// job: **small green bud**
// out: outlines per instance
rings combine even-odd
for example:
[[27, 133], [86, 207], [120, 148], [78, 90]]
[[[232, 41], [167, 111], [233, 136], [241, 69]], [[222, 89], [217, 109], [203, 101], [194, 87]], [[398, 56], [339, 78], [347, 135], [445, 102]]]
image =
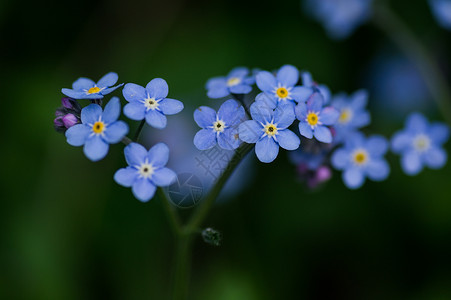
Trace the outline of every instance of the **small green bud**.
[[215, 246], [219, 246], [221, 242], [222, 238], [222, 236], [220, 232], [214, 229], [211, 228], [207, 228], [202, 231], [202, 237], [205, 243]]

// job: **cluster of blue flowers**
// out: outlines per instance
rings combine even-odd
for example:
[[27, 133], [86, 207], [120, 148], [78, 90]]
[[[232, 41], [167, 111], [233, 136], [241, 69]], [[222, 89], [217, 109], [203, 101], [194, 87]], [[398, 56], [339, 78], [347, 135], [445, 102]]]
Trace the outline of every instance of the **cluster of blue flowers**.
[[[371, 118], [367, 109], [368, 95], [366, 91], [360, 90], [350, 95], [342, 93], [332, 95], [328, 87], [314, 82], [310, 73], [300, 72], [294, 66], [286, 65], [274, 72], [262, 71], [255, 73], [255, 80], [249, 77], [249, 71], [242, 67], [232, 70], [227, 77], [217, 77], [206, 83], [207, 95], [213, 98], [232, 98], [225, 101], [217, 113], [211, 108], [204, 106], [197, 109], [194, 114], [195, 121], [202, 128], [194, 138], [194, 144], [200, 150], [206, 150], [217, 145], [224, 149], [237, 149], [241, 143], [254, 144], [256, 156], [261, 162], [268, 163], [273, 162], [279, 154], [280, 147], [291, 152], [290, 159], [296, 165], [301, 176], [311, 188], [331, 178], [331, 167], [342, 172], [342, 177], [346, 186], [352, 189], [362, 187], [366, 177], [372, 180], [379, 181], [386, 179], [390, 172], [390, 167], [384, 157], [390, 147], [389, 140], [379, 135], [366, 136], [361, 132], [362, 128], [370, 124]], [[426, 120], [420, 114], [415, 114], [408, 118], [407, 129], [395, 135], [392, 140], [392, 151], [402, 155], [402, 168], [409, 175], [418, 173], [424, 164], [434, 169], [444, 165], [447, 158], [442, 146], [448, 140], [448, 127], [443, 124], [434, 124], [428, 127]], [[241, 89], [239, 93], [225, 88], [224, 83], [231, 81], [242, 82], [246, 78], [246, 89]], [[249, 83], [255, 81], [256, 87]], [[233, 78], [238, 73], [241, 77]]]

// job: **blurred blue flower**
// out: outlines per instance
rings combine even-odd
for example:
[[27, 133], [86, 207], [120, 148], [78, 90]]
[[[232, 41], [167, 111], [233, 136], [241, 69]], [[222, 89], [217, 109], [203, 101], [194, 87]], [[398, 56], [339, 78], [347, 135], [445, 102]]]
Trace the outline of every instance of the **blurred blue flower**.
[[177, 179], [175, 172], [170, 169], [165, 167], [169, 158], [169, 149], [167, 145], [163, 143], [156, 144], [148, 152], [142, 145], [135, 143], [130, 143], [124, 150], [125, 158], [129, 166], [118, 170], [114, 176], [114, 180], [119, 184], [125, 187], [131, 187], [134, 196], [139, 200], [143, 202], [147, 202], [154, 196], [157, 186], [168, 186]]
[[339, 114], [339, 118], [334, 127], [335, 129], [335, 141], [340, 142], [344, 140], [347, 135], [369, 124], [371, 120], [370, 114], [366, 109], [368, 97], [368, 93], [364, 90], [359, 90], [350, 95], [343, 93], [335, 95], [332, 99], [332, 106], [338, 110]]
[[109, 144], [114, 144], [120, 142], [125, 135], [127, 134], [129, 129], [127, 124], [122, 121], [117, 121], [120, 114], [120, 102], [118, 97], [113, 97], [105, 107], [104, 112], [98, 104], [91, 104], [83, 108], [81, 112], [81, 124], [78, 124], [71, 127], [66, 131], [67, 142], [73, 146], [80, 146], [84, 145], [84, 153], [91, 161], [98, 161], [105, 157], [109, 149]]
[[232, 70], [227, 76], [223, 77], [215, 77], [208, 80], [206, 84], [207, 94], [208, 97], [213, 99], [226, 97], [231, 94], [246, 94], [250, 93], [252, 89], [251, 85], [255, 82], [254, 76], [249, 76], [249, 70], [244, 67], [237, 67]]
[[238, 148], [241, 142], [238, 137], [238, 126], [245, 118], [245, 113], [244, 108], [236, 101], [231, 99], [224, 102], [219, 109], [217, 114], [212, 108], [206, 106], [202, 106], [195, 110], [194, 114], [194, 118], [196, 122], [202, 129], [198, 131], [194, 138], [194, 145], [200, 150], [206, 150], [211, 148], [218, 144], [222, 149], [231, 150]]
[[314, 93], [306, 103], [300, 102], [295, 108], [296, 118], [300, 121], [299, 126], [300, 135], [310, 139], [314, 136], [319, 141], [326, 143], [332, 143], [332, 134], [330, 130], [326, 125], [334, 125], [337, 121], [339, 114], [335, 108], [331, 107], [323, 107], [324, 100], [320, 93]]
[[368, 20], [372, 12], [372, 0], [305, 0], [304, 5], [306, 12], [323, 25], [327, 33], [331, 38], [338, 39], [342, 39], [348, 37], [355, 29]]
[[322, 95], [324, 99], [324, 103], [327, 104], [329, 103], [331, 97], [331, 93], [329, 88], [325, 85], [323, 84], [319, 84], [313, 80], [311, 73], [306, 71], [302, 71], [304, 72], [301, 72], [302, 85], [311, 89], [311, 94], [318, 92]]
[[289, 103], [294, 106], [297, 102], [305, 102], [311, 94], [311, 89], [303, 86], [295, 86], [299, 80], [299, 71], [294, 66], [286, 65], [279, 69], [276, 76], [267, 71], [261, 71], [256, 76], [256, 83], [259, 89], [264, 92], [274, 108], [280, 103]]
[[256, 143], [255, 148], [256, 155], [261, 162], [270, 163], [277, 157], [279, 150], [279, 146], [287, 150], [294, 150], [298, 148], [300, 144], [300, 140], [297, 135], [287, 128], [294, 122], [295, 118], [293, 106], [287, 103], [278, 105], [276, 109], [269, 108], [262, 103], [256, 102], [251, 105], [250, 110], [253, 120], [248, 120], [239, 125], [239, 138], [245, 142], [250, 143]]
[[343, 147], [336, 150], [333, 154], [331, 160], [333, 167], [339, 170], [343, 170], [342, 178], [345, 184], [348, 188], [355, 189], [361, 187], [367, 177], [375, 181], [381, 181], [387, 178], [391, 169], [383, 156], [388, 151], [388, 142], [384, 137], [374, 135], [367, 138], [361, 133], [354, 133], [347, 138]]
[[111, 72], [105, 75], [96, 83], [90, 79], [82, 77], [76, 80], [73, 84], [71, 89], [63, 88], [62, 93], [69, 97], [76, 99], [100, 99], [104, 96], [112, 92], [124, 84], [120, 84], [114, 87], [112, 86], [117, 83], [118, 77], [117, 73]]
[[433, 14], [440, 26], [446, 29], [451, 30], [451, 0], [429, 0], [429, 4], [432, 12]]
[[161, 129], [166, 127], [167, 121], [166, 115], [171, 115], [176, 114], [183, 110], [184, 106], [182, 102], [178, 100], [167, 98], [168, 92], [168, 83], [163, 79], [159, 78], [155, 78], [148, 83], [145, 88], [133, 83], [127, 83], [123, 90], [123, 96], [129, 103], [124, 106], [124, 114], [129, 118], [133, 120], [141, 120], [146, 119], [147, 124], [155, 128]]
[[446, 143], [449, 137], [449, 127], [442, 123], [435, 123], [429, 124], [425, 117], [418, 113], [413, 113], [406, 119], [405, 129], [397, 132], [392, 138], [391, 143], [393, 152], [401, 155], [401, 166], [405, 173], [409, 175], [417, 175], [423, 168], [423, 166], [427, 166], [432, 169], [437, 169], [443, 167], [447, 160], [447, 153], [441, 146]]

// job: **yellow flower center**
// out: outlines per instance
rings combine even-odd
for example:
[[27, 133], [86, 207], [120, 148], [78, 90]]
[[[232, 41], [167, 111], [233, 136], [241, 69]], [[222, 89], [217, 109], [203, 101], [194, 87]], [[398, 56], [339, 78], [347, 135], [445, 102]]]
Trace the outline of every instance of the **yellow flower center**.
[[289, 93], [288, 90], [284, 87], [279, 87], [276, 91], [277, 96], [280, 98], [284, 98], [288, 97]]
[[158, 101], [157, 101], [153, 98], [147, 98], [144, 103], [147, 109], [151, 109], [153, 110], [157, 109], [159, 105]]
[[98, 121], [96, 122], [95, 122], [92, 128], [93, 132], [97, 134], [101, 134], [105, 129], [105, 125], [102, 121]]
[[264, 130], [265, 128], [265, 133], [269, 136], [273, 136], [277, 134], [278, 129], [277, 128], [274, 124], [270, 123], [266, 125], [265, 124]]
[[319, 117], [318, 117], [317, 113], [313, 112], [309, 112], [307, 116], [306, 120], [309, 125], [313, 127], [317, 125], [319, 121]]
[[223, 132], [225, 128], [225, 123], [221, 120], [219, 120], [213, 123], [213, 129], [217, 132]]
[[414, 147], [417, 151], [422, 152], [426, 151], [430, 146], [430, 140], [428, 136], [421, 134], [416, 137], [415, 138], [413, 142]]
[[343, 109], [339, 117], [339, 123], [344, 124], [349, 122], [352, 116], [352, 111], [349, 109]]
[[139, 169], [139, 173], [142, 177], [147, 178], [151, 177], [154, 172], [154, 167], [150, 164], [146, 162], [141, 165]]
[[368, 160], [368, 155], [367, 151], [362, 149], [358, 149], [357, 151], [356, 149], [352, 155], [352, 158], [354, 163], [359, 166], [364, 165]]
[[102, 90], [98, 87], [94, 87], [90, 88], [87, 92], [89, 94], [93, 94], [98, 93]]
[[227, 84], [229, 87], [232, 86], [238, 85], [241, 81], [241, 79], [236, 77], [231, 77], [233, 78], [229, 78], [227, 82]]

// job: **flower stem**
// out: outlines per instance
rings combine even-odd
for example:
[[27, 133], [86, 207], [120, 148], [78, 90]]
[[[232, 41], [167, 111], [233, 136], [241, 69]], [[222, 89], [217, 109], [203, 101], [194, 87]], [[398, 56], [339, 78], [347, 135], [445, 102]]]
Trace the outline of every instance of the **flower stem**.
[[126, 136], [122, 138], [121, 142], [127, 146], [129, 144], [133, 142], [131, 139]]
[[191, 254], [192, 237], [192, 233], [184, 232], [178, 236], [175, 261], [175, 274], [174, 281], [173, 300], [183, 300], [188, 298], [188, 292], [190, 272]]
[[146, 121], [144, 118], [139, 125], [137, 129], [133, 140], [137, 142], [139, 138], [142, 131], [144, 124], [145, 126]]
[[157, 190], [158, 195], [161, 199], [168, 216], [169, 220], [169, 222], [173, 230], [177, 237], [182, 234], [182, 227], [180, 219], [178, 214], [176, 210], [170, 201], [163, 189], [163, 188], [159, 187]]
[[384, 1], [375, 2], [374, 9], [374, 16], [373, 21], [405, 54], [408, 57], [416, 64], [431, 94], [443, 116], [446, 121], [451, 125], [451, 91], [443, 74], [434, 58], [421, 43], [410, 29], [390, 8]]

